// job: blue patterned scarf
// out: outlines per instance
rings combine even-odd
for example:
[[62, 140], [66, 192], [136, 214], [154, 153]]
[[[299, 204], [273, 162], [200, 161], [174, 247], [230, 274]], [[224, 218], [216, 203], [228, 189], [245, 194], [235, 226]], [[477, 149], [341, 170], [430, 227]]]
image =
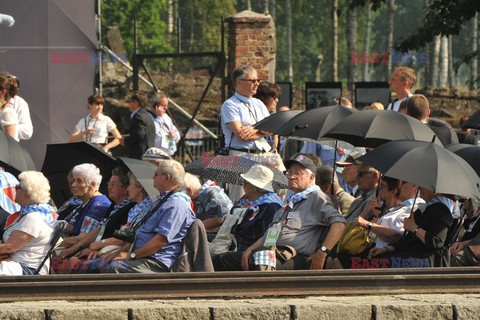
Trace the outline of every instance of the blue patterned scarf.
[[289, 195], [285, 201], [285, 202], [288, 206], [288, 207], [292, 208], [294, 204], [303, 200], [307, 198], [310, 194], [311, 193], [315, 191], [319, 191], [320, 189], [317, 185], [313, 185], [301, 192]]
[[54, 208], [48, 204], [34, 204], [21, 208], [20, 213], [21, 216], [34, 212], [39, 212], [43, 217], [45, 222], [50, 225], [51, 224], [56, 220], [56, 213]]
[[264, 194], [252, 203], [248, 210], [251, 210], [252, 212], [248, 219], [253, 220], [258, 212], [259, 212], [259, 206], [265, 204], [275, 203], [279, 204], [280, 207], [283, 206], [283, 202], [279, 196], [275, 193], [273, 192], [269, 192]]
[[[178, 199], [181, 200], [185, 201], [188, 205], [190, 208], [191, 206], [191, 198], [183, 191], [178, 191], [171, 195], [168, 200]], [[169, 191], [165, 191], [160, 194], [159, 198], [160, 202], [171, 190]]]
[[158, 200], [158, 196], [151, 197], [149, 196], [139, 203], [129, 211], [128, 215], [128, 219], [127, 221], [129, 225], [133, 224], [135, 220], [136, 221], [143, 218], [143, 216], [150, 211], [152, 204]]

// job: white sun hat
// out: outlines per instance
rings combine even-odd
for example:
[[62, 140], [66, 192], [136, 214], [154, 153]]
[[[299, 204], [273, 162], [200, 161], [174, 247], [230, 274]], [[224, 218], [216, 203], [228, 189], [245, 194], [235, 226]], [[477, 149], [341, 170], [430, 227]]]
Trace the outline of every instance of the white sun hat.
[[259, 188], [270, 192], [274, 192], [273, 185], [272, 187], [272, 182], [274, 175], [273, 171], [263, 165], [255, 164], [250, 168], [246, 174], [239, 174], [242, 178], [251, 184]]

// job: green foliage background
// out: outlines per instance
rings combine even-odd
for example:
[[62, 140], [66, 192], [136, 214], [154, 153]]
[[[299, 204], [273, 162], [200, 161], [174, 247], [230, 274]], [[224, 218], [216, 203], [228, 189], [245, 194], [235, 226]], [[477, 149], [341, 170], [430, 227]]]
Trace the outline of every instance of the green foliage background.
[[[471, 40], [468, 22], [475, 12], [480, 10], [480, 0], [431, 0], [433, 9], [426, 13], [424, 0], [396, 0], [396, 7], [394, 25], [394, 41], [397, 47], [406, 50], [410, 48], [417, 52], [422, 52], [427, 50], [425, 45], [436, 32], [459, 34], [454, 39], [453, 57], [455, 63], [472, 53], [469, 51]], [[292, 32], [292, 54], [295, 84], [314, 80], [315, 70], [318, 56], [322, 55], [321, 75], [323, 81], [329, 81], [333, 63], [330, 58], [331, 42], [331, 0], [291, 0]], [[102, 0], [102, 17], [103, 35], [109, 25], [119, 24], [129, 58], [133, 52], [133, 17], [136, 12], [138, 20], [139, 53], [171, 53], [177, 50], [177, 37], [167, 34], [167, 0]], [[179, 16], [181, 20], [181, 48], [182, 52], [220, 51], [221, 17], [225, 18], [246, 9], [247, 0], [178, 0]], [[365, 48], [364, 39], [368, 0], [339, 0], [339, 80], [346, 82], [347, 67], [350, 62], [350, 53], [346, 52], [346, 10], [348, 6], [357, 6], [357, 38], [356, 49], [365, 52], [386, 52], [386, 9], [385, 0], [373, 0], [374, 6], [377, 10], [372, 12], [372, 28], [369, 48]], [[277, 52], [276, 81], [286, 81], [288, 72], [286, 57], [286, 23], [285, 0], [275, 0], [275, 20], [277, 36]], [[371, 81], [386, 81], [382, 65], [371, 65]], [[265, 0], [251, 0], [252, 10], [264, 13]], [[468, 78], [468, 67], [459, 68], [459, 83], [466, 82]], [[361, 64], [357, 71], [357, 81], [361, 80]], [[424, 70], [427, 65], [415, 65], [418, 71]]]

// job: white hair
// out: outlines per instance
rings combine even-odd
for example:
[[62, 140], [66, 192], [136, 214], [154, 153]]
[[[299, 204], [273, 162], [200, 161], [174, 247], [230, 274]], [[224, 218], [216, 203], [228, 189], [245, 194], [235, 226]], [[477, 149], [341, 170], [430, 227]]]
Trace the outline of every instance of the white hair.
[[181, 186], [183, 183], [185, 175], [185, 171], [182, 164], [174, 160], [158, 160], [163, 174], [170, 174], [172, 178], [172, 180], [176, 185]]
[[85, 176], [85, 181], [87, 185], [93, 184], [97, 189], [100, 186], [102, 179], [99, 168], [94, 165], [94, 164], [89, 163], [85, 163], [76, 166], [72, 169], [72, 173], [73, 175], [77, 174], [81, 174]]
[[187, 189], [188, 188], [192, 190], [198, 190], [201, 188], [201, 184], [199, 178], [195, 175], [193, 175], [189, 173], [185, 173], [185, 175], [182, 187], [183, 189]]
[[35, 171], [25, 171], [19, 174], [20, 186], [30, 197], [33, 202], [39, 204], [48, 203], [50, 199], [50, 187], [48, 179], [41, 172]]

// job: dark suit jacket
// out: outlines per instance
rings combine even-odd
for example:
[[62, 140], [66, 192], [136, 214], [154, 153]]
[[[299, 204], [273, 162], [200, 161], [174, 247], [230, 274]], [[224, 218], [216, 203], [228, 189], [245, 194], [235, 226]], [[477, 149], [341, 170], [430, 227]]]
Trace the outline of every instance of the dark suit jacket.
[[155, 126], [152, 118], [148, 112], [143, 109], [139, 109], [131, 120], [130, 129], [130, 136], [125, 139], [125, 143], [129, 149], [129, 157], [137, 159], [141, 159], [146, 150], [154, 146], [155, 134]]

